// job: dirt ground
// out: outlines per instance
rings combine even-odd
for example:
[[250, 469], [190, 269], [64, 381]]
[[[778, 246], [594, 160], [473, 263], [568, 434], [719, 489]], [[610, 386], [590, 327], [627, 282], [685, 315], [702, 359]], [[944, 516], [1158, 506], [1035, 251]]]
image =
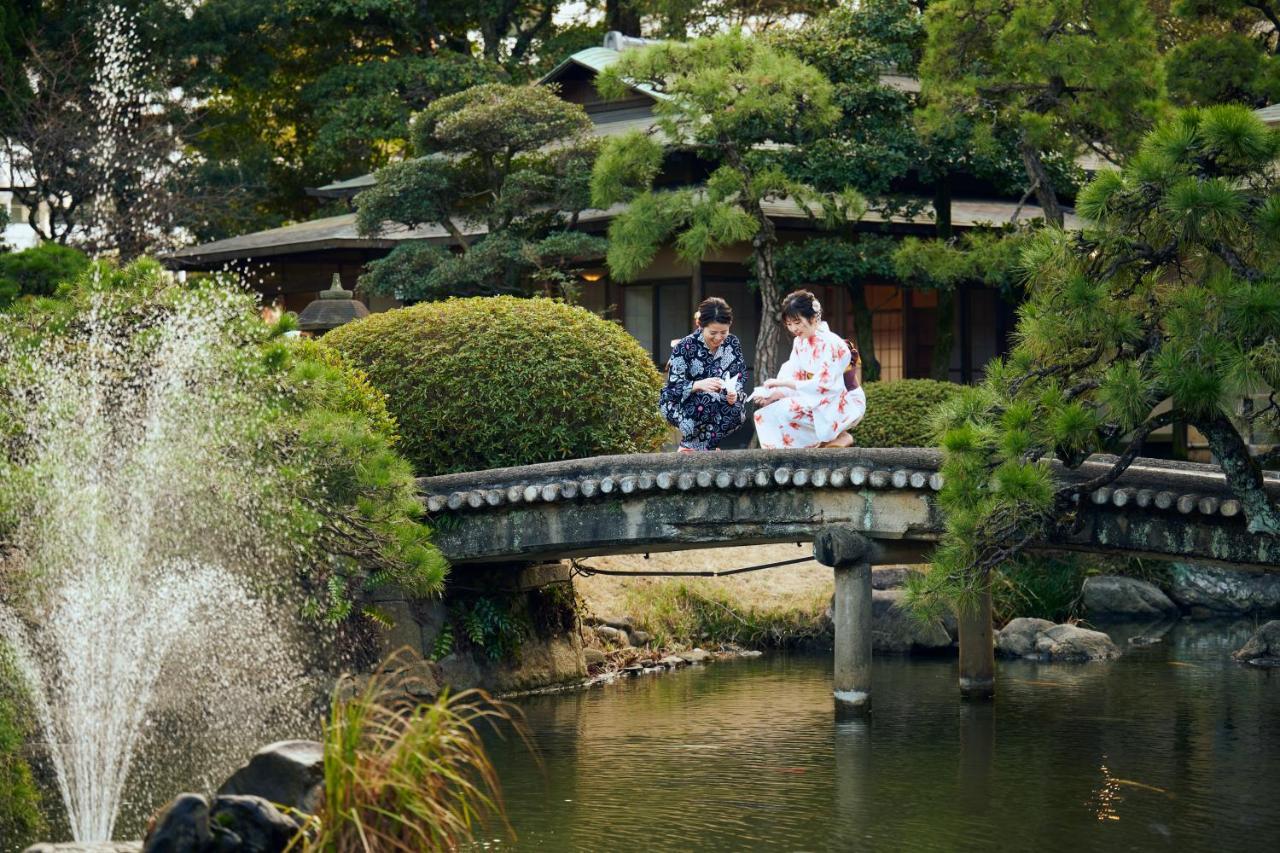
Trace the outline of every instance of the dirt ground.
[[[642, 615], [628, 612], [628, 592], [659, 584], [685, 583], [691, 588], [727, 593], [742, 604], [773, 607], [824, 608], [833, 591], [833, 571], [815, 562], [810, 562], [719, 578], [679, 577], [618, 577], [601, 575], [575, 578], [575, 586], [592, 614], [607, 618]], [[812, 555], [812, 546], [806, 543], [798, 547], [794, 544], [761, 545], [660, 553], [653, 553], [647, 560], [642, 554], [592, 558], [582, 561], [586, 566], [613, 571], [639, 571], [680, 570], [684, 571], [725, 570]]]

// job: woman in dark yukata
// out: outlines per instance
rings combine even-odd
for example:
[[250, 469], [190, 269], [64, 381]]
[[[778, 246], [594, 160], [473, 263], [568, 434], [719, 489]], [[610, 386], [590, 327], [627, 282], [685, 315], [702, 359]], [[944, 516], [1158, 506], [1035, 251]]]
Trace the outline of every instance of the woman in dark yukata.
[[660, 395], [660, 410], [667, 420], [679, 429], [681, 436], [679, 451], [686, 452], [718, 450], [721, 440], [742, 426], [745, 420], [745, 387], [747, 383], [747, 371], [739, 339], [731, 333], [732, 309], [722, 298], [708, 298], [701, 303], [695, 316], [697, 328], [689, 335], [673, 343], [666, 384]]

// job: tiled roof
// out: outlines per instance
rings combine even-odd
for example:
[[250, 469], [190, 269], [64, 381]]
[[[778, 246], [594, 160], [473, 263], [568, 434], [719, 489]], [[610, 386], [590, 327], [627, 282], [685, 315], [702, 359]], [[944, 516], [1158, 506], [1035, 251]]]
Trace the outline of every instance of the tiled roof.
[[[345, 248], [391, 248], [403, 240], [421, 240], [446, 245], [451, 239], [447, 231], [437, 226], [410, 228], [400, 225], [387, 225], [383, 233], [375, 237], [362, 236], [356, 231], [355, 214], [345, 214], [183, 248], [167, 256], [166, 261], [174, 267], [193, 266], [206, 267], [235, 260], [268, 258], [272, 256]], [[975, 199], [956, 199], [952, 205], [952, 221], [954, 227], [972, 227], [1009, 222], [1017, 207], [1013, 202]], [[765, 203], [765, 213], [775, 220], [802, 220], [809, 217], [800, 205], [788, 198]], [[875, 211], [868, 212], [861, 221], [907, 223], [926, 225], [932, 222], [932, 207], [926, 203], [923, 212], [913, 217], [894, 216], [888, 218]], [[585, 225], [605, 223], [626, 209], [621, 203], [606, 210], [589, 209], [580, 215], [579, 222]], [[1039, 207], [1025, 204], [1018, 213], [1018, 221], [1028, 221], [1042, 215]], [[1081, 222], [1074, 216], [1069, 214], [1065, 223], [1068, 228], [1078, 228]], [[466, 230], [469, 235], [484, 234], [483, 226]]]

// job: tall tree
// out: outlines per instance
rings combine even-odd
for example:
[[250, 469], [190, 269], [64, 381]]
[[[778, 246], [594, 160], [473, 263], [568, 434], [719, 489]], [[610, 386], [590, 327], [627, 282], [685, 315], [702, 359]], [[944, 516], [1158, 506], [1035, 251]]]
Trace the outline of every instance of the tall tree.
[[1208, 105], [1216, 103], [1237, 102], [1259, 107], [1280, 101], [1280, 3], [1275, 0], [1152, 0], [1167, 8], [1164, 20], [1173, 35], [1168, 41], [1165, 63], [1170, 97], [1176, 103], [1184, 105]]
[[975, 119], [993, 136], [1003, 131], [1014, 134], [1030, 185], [1048, 221], [1061, 225], [1064, 209], [1045, 160], [1052, 152], [1072, 158], [1085, 149], [1111, 162], [1119, 162], [1135, 145], [1157, 115], [1162, 95], [1162, 77], [1152, 16], [1143, 0], [1113, 0], [1104, 4], [1082, 0], [1028, 0], [1016, 4], [1003, 0], [937, 0], [926, 11], [928, 39], [920, 74], [926, 100], [926, 123], [935, 130], [953, 126], [958, 115]]
[[[629, 207], [610, 224], [608, 262], [614, 276], [630, 280], [650, 263], [661, 246], [672, 240], [680, 257], [695, 263], [722, 246], [749, 240], [753, 248], [755, 281], [761, 295], [762, 319], [754, 361], [756, 376], [770, 376], [783, 352], [781, 293], [775, 265], [778, 232], [766, 209], [773, 202], [790, 200], [819, 209], [830, 224], [862, 215], [864, 200], [855, 192], [819, 194], [784, 173], [781, 151], [827, 133], [838, 118], [830, 84], [821, 73], [786, 53], [736, 31], [683, 44], [665, 43], [625, 54], [597, 79], [597, 88], [605, 98], [621, 98], [630, 87], [643, 86], [657, 95], [654, 132], [610, 139], [602, 150], [592, 177], [592, 201], [599, 208], [626, 201]], [[654, 188], [666, 148], [690, 151], [712, 170], [704, 187], [671, 190]]]
[[[1018, 345], [1007, 359], [990, 364], [983, 386], [967, 390], [944, 418], [946, 537], [936, 553], [932, 573], [911, 588], [915, 601], [925, 605], [961, 600], [987, 589], [989, 573], [1018, 554], [1030, 542], [1071, 522], [1073, 503], [1117, 478], [1140, 455], [1151, 433], [1176, 421], [1190, 422], [1205, 434], [1253, 533], [1280, 537], [1280, 504], [1263, 486], [1262, 469], [1276, 465], [1280, 454], [1253, 457], [1241, 427], [1280, 425], [1280, 265], [1280, 184], [1273, 165], [1280, 154], [1280, 138], [1242, 106], [1219, 106], [1185, 112], [1157, 127], [1124, 170], [1103, 172], [1081, 192], [1076, 209], [1086, 224], [1081, 233], [1042, 229], [1023, 254], [1031, 295], [1018, 320]], [[1067, 485], [1054, 478], [1051, 460], [1075, 468], [1094, 452], [1116, 453], [1112, 468], [1091, 482]], [[1253, 394], [1264, 403], [1242, 411], [1241, 398]]]
[[[923, 14], [912, 0], [866, 0], [855, 5], [843, 6], [798, 28], [774, 34], [773, 41], [824, 73], [831, 82], [840, 117], [830, 134], [790, 150], [784, 162], [790, 176], [823, 192], [852, 187], [866, 195], [869, 206], [889, 216], [922, 214], [931, 195], [937, 240], [951, 241], [951, 185], [958, 176], [981, 180], [1002, 193], [1022, 193], [1025, 174], [1010, 134], [975, 139], [974, 121], [962, 118], [941, 130], [922, 132], [914, 117], [922, 103], [914, 81], [926, 40]], [[848, 224], [838, 230], [847, 247], [832, 247], [828, 235], [788, 247], [779, 259], [788, 278], [804, 282], [805, 269], [821, 269], [835, 274], [849, 292], [867, 382], [879, 378], [879, 367], [870, 333], [871, 318], [864, 291], [866, 275], [876, 269], [883, 278], [894, 278], [895, 266]], [[937, 337], [931, 374], [938, 379], [948, 378], [954, 339], [954, 310], [957, 281], [951, 278], [913, 276], [905, 283], [937, 291]], [[1045, 163], [1059, 186], [1073, 186], [1061, 158], [1051, 158]]]
[[254, 200], [235, 211], [238, 219], [212, 219], [199, 236], [206, 238], [316, 215], [318, 204], [305, 189], [372, 171], [409, 152], [409, 118], [438, 98], [486, 82], [521, 82], [545, 67], [549, 59], [599, 40], [598, 32], [556, 19], [563, 0], [480, 0], [468, 3], [408, 2], [402, 0], [207, 0], [195, 6], [186, 33], [185, 54], [196, 60], [181, 83], [200, 104], [200, 132], [192, 142], [206, 162], [207, 180], [253, 187]]
[[588, 180], [596, 151], [591, 122], [581, 106], [562, 100], [551, 86], [487, 84], [439, 99], [414, 118], [414, 157], [379, 169], [375, 187], [357, 196], [359, 229], [366, 234], [380, 234], [390, 222], [406, 226], [437, 225], [450, 235], [452, 245], [443, 247], [407, 240], [385, 258], [371, 264], [361, 283], [375, 292], [392, 294], [404, 299], [438, 299], [456, 295], [525, 294], [542, 285], [570, 297], [572, 278], [564, 268], [575, 260], [602, 256], [604, 241], [576, 230], [578, 214], [589, 206]]
[[179, 13], [171, 0], [102, 0], [90, 3], [41, 3], [35, 25], [24, 30], [27, 40], [10, 51], [16, 61], [0, 66], [0, 144], [12, 169], [24, 179], [12, 191], [28, 211], [28, 223], [44, 240], [75, 243], [91, 250], [131, 258], [171, 243], [187, 209], [201, 200], [188, 183], [190, 161], [184, 155], [185, 106], [170, 86], [174, 60], [161, 47], [168, 20]]

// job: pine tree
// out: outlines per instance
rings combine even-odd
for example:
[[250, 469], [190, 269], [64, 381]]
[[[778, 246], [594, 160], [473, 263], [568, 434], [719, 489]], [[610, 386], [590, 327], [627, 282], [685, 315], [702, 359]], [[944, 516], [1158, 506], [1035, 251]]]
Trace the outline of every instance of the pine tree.
[[[1013, 352], [990, 365], [984, 385], [967, 390], [941, 419], [947, 529], [930, 574], [911, 588], [914, 601], [926, 609], [950, 601], [966, 601], [987, 587], [989, 573], [1017, 555], [1027, 544], [1070, 522], [1076, 499], [1116, 479], [1140, 455], [1150, 434], [1175, 422], [1191, 423], [1204, 434], [1254, 534], [1280, 536], [1280, 506], [1263, 488], [1262, 470], [1280, 463], [1280, 453], [1252, 457], [1241, 429], [1280, 426], [1280, 180], [1273, 165], [1280, 156], [1280, 133], [1268, 129], [1244, 106], [1220, 106], [1180, 113], [1149, 134], [1128, 167], [1102, 173], [1080, 193], [1076, 210], [1087, 224], [1080, 233], [1044, 228], [1023, 252], [1029, 298], [1021, 309]], [[1103, 476], [1070, 487], [1055, 480], [1052, 461], [1075, 468], [1094, 452], [1115, 452], [1117, 461]], [[1241, 407], [1246, 396], [1267, 401], [1260, 406]]]
[[[749, 240], [753, 247], [755, 280], [762, 300], [762, 318], [754, 362], [756, 376], [770, 376], [781, 358], [784, 338], [780, 315], [781, 294], [775, 269], [776, 229], [765, 208], [769, 203], [789, 199], [806, 205], [832, 223], [860, 216], [865, 203], [856, 192], [820, 194], [788, 176], [780, 164], [784, 150], [829, 132], [837, 118], [830, 84], [821, 73], [788, 54], [736, 31], [683, 44], [665, 43], [625, 54], [596, 80], [603, 97], [621, 97], [630, 87], [643, 86], [656, 94], [656, 129], [663, 140], [639, 132], [610, 140], [601, 152], [592, 179], [592, 203], [599, 208], [626, 201], [629, 206], [610, 225], [608, 261], [612, 274], [624, 282], [645, 269], [665, 242], [673, 239], [678, 255], [693, 263], [724, 246]], [[664, 149], [687, 149], [712, 168], [704, 187], [667, 190], [653, 187], [664, 159]]]
[[435, 101], [413, 120], [414, 157], [379, 169], [375, 186], [357, 196], [359, 229], [366, 235], [381, 234], [387, 223], [440, 226], [453, 241], [447, 249], [418, 241], [404, 241], [388, 256], [372, 263], [360, 283], [375, 292], [416, 299], [436, 299], [464, 295], [523, 294], [548, 286], [564, 296], [573, 296], [571, 264], [578, 259], [603, 255], [603, 240], [576, 230], [578, 214], [589, 205], [588, 180], [596, 151], [590, 120], [581, 106], [560, 99], [553, 86], [486, 84]]
[[991, 136], [1014, 133], [1029, 182], [1049, 223], [1063, 223], [1059, 190], [1044, 162], [1052, 153], [1072, 158], [1086, 149], [1112, 162], [1120, 162], [1159, 112], [1163, 88], [1153, 18], [1144, 0], [1111, 0], [1102, 4], [1083, 0], [1027, 0], [1015, 4], [1002, 0], [941, 0], [930, 4], [926, 16], [928, 41], [920, 75], [928, 106], [926, 121], [931, 128], [946, 129], [962, 116], [983, 123]]

